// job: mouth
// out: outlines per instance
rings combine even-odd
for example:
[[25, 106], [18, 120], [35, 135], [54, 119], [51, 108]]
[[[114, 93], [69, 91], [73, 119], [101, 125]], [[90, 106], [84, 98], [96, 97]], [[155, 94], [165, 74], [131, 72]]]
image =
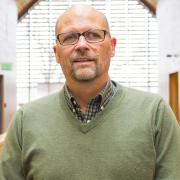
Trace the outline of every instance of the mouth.
[[78, 58], [72, 61], [75, 63], [80, 63], [87, 62], [91, 62], [95, 60], [88, 58]]
[[77, 58], [72, 61], [73, 64], [75, 65], [75, 64], [82, 67], [83, 65], [83, 67], [88, 66], [95, 62], [95, 59], [83, 57], [81, 58]]

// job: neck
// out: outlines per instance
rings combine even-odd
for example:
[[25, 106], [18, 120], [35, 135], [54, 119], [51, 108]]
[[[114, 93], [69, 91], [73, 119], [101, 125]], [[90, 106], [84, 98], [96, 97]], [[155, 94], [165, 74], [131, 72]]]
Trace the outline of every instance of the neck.
[[82, 82], [66, 82], [68, 87], [73, 95], [80, 106], [82, 112], [85, 112], [87, 108], [87, 106], [90, 100], [99, 94], [99, 93], [105, 86], [107, 84], [108, 78], [107, 78], [103, 80], [97, 80], [97, 79], [92, 81]]

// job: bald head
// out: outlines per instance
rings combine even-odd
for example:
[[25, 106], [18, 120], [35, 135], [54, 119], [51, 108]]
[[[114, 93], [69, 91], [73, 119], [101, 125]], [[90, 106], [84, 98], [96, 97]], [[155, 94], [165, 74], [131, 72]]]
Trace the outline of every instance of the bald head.
[[[55, 32], [57, 36], [57, 34], [65, 27], [72, 26], [75, 24], [78, 25], [78, 23], [80, 28], [83, 24], [84, 25], [94, 26], [99, 26], [108, 31], [109, 31], [109, 27], [107, 19], [104, 14], [97, 10], [91, 6], [87, 5], [74, 5], [68, 9], [57, 19]], [[88, 21], [90, 23], [91, 21], [91, 25], [89, 23], [88, 25]]]

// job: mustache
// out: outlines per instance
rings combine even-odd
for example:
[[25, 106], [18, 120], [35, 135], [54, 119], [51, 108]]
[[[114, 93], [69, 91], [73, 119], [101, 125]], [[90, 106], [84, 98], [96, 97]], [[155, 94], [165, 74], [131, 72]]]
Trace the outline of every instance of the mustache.
[[89, 56], [75, 56], [70, 58], [70, 62], [72, 63], [75, 62], [88, 61], [97, 61], [97, 57], [91, 56], [87, 55]]

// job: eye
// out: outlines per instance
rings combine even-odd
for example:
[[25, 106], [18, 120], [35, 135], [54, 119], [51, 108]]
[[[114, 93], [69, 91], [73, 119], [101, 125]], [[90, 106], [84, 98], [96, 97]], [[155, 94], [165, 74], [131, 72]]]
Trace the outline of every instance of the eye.
[[86, 33], [86, 38], [89, 40], [94, 40], [101, 39], [102, 38], [100, 34], [101, 33], [99, 33], [95, 31], [89, 31], [87, 32]]
[[62, 42], [63, 44], [67, 44], [72, 43], [77, 40], [77, 34], [75, 33], [67, 33], [63, 34], [62, 38]]

